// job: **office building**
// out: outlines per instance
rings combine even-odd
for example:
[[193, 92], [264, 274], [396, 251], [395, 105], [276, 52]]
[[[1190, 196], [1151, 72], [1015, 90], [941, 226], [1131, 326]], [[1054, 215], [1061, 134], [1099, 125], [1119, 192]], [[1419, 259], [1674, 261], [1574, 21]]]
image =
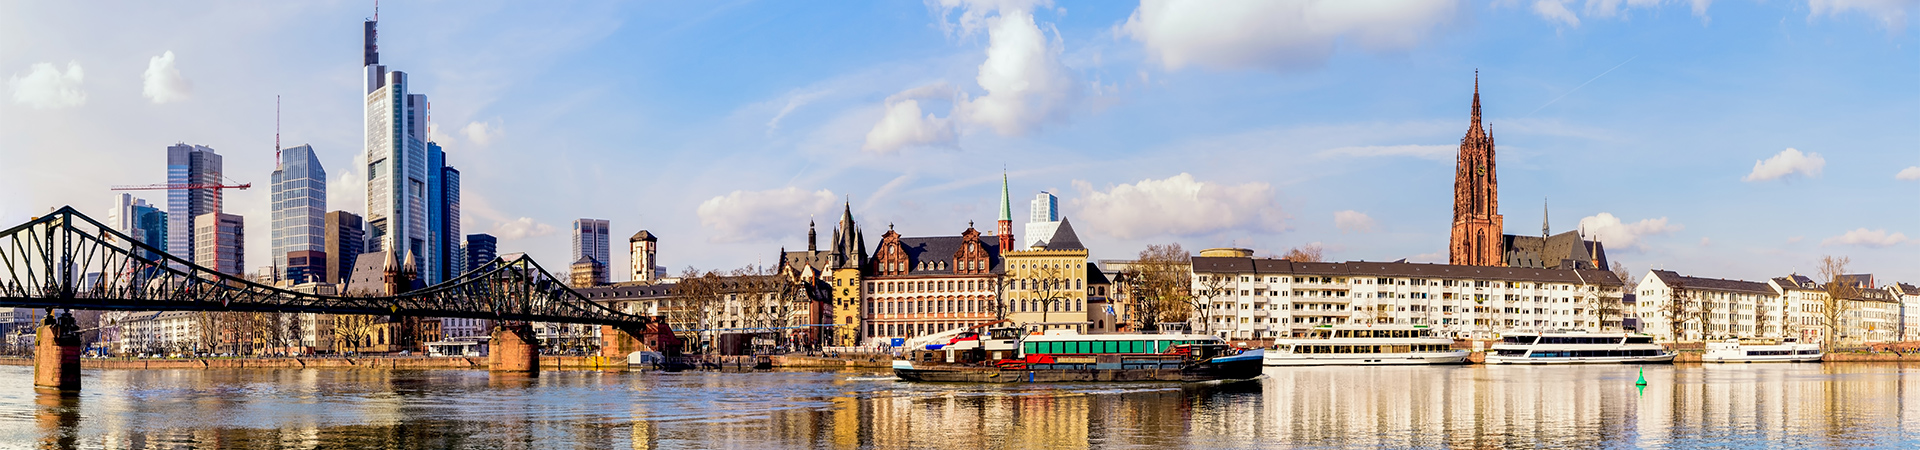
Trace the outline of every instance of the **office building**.
[[326, 251], [326, 173], [310, 144], [281, 149], [278, 167], [272, 174], [271, 245], [273, 267], [281, 280], [294, 284], [323, 281], [327, 278], [329, 255]]
[[[218, 189], [168, 189], [167, 215], [168, 219], [166, 250], [169, 254], [190, 261], [198, 261], [195, 251], [201, 247], [196, 244], [197, 233], [193, 232], [193, 221], [201, 215], [221, 212], [222, 191]], [[217, 185], [223, 181], [223, 159], [210, 147], [180, 143], [167, 147], [167, 183], [173, 185], [199, 184], [204, 185]]]
[[[167, 249], [167, 214], [154, 205], [149, 204], [144, 200], [125, 193], [116, 196], [116, 202], [109, 214], [108, 226], [140, 242], [159, 249]], [[144, 258], [153, 259], [159, 256], [153, 252], [140, 252]]]
[[375, 36], [376, 22], [367, 20], [364, 24], [365, 32], [363, 67], [365, 87], [365, 155], [368, 162], [366, 202], [367, 251], [384, 251], [400, 255], [412, 255], [417, 266], [428, 265], [433, 254], [428, 219], [429, 202], [427, 146], [427, 97], [410, 93], [407, 73], [389, 70], [379, 63]]
[[1044, 246], [1052, 237], [1055, 231], [1060, 225], [1060, 217], [1058, 213], [1058, 198], [1049, 192], [1041, 191], [1031, 203], [1029, 220], [1025, 228], [1025, 239], [1029, 248]]
[[464, 248], [465, 267], [469, 270], [484, 266], [497, 258], [497, 238], [488, 234], [473, 234], [466, 236], [466, 242]]
[[573, 263], [577, 265], [586, 260], [598, 266], [597, 275], [593, 282], [599, 284], [607, 284], [606, 268], [610, 259], [610, 249], [609, 245], [610, 225], [609, 220], [581, 218], [573, 222]]
[[351, 276], [353, 265], [365, 248], [365, 236], [362, 217], [353, 213], [342, 211], [332, 211], [327, 213], [324, 222], [324, 241], [323, 252], [330, 256], [324, 281], [333, 284], [341, 284]]
[[242, 216], [222, 213], [208, 213], [195, 218], [193, 224], [194, 240], [197, 247], [194, 252], [196, 265], [231, 275], [244, 275], [244, 221]]
[[466, 259], [462, 251], [462, 236], [460, 226], [460, 171], [446, 164], [445, 152], [436, 142], [428, 142], [428, 221], [431, 253], [424, 276], [428, 284], [436, 284], [466, 271], [464, 264]]

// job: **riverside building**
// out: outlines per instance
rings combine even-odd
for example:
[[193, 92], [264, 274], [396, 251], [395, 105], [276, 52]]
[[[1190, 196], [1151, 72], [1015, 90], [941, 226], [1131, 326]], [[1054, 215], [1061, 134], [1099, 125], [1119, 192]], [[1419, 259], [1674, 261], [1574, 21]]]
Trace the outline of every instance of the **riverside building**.
[[270, 235], [274, 272], [291, 284], [325, 281], [330, 267], [326, 244], [326, 175], [323, 167], [309, 144], [280, 150], [280, 164], [272, 174], [272, 198]]
[[1256, 340], [1304, 336], [1307, 329], [1323, 325], [1364, 324], [1399, 324], [1426, 325], [1443, 334], [1457, 338], [1487, 339], [1507, 330], [1568, 329], [1610, 332], [1621, 331], [1623, 283], [1611, 272], [1603, 270], [1566, 270], [1390, 262], [1317, 263], [1251, 257], [1251, 249], [1214, 249], [1192, 259], [1194, 298], [1199, 307], [1194, 330], [1237, 340]]

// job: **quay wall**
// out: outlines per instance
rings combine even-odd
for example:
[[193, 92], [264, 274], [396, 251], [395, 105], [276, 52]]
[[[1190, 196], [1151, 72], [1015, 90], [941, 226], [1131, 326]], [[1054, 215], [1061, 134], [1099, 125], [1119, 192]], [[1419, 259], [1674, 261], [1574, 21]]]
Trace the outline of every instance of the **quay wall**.
[[[81, 359], [82, 367], [86, 369], [228, 369], [249, 368], [410, 369], [488, 369], [487, 358], [477, 357], [337, 357], [291, 358], [191, 358], [169, 359]], [[572, 369], [625, 370], [627, 366], [625, 360], [594, 356], [546, 356], [541, 359], [542, 369]], [[0, 357], [0, 365], [32, 365], [32, 358]]]

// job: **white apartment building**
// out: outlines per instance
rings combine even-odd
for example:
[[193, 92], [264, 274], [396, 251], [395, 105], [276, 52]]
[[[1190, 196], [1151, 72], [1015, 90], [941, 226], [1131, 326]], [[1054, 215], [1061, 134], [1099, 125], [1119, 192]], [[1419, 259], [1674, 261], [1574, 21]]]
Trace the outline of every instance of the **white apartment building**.
[[1236, 256], [1202, 256], [1192, 258], [1194, 297], [1199, 309], [1193, 329], [1232, 339], [1263, 339], [1299, 335], [1316, 326], [1350, 324], [1425, 324], [1454, 337], [1484, 339], [1509, 330], [1568, 329], [1615, 331], [1621, 330], [1623, 282], [1606, 270], [1568, 270], [1467, 266], [1394, 262], [1313, 263], [1249, 257], [1251, 250]]
[[[1672, 271], [1652, 270], [1634, 288], [1637, 298], [1632, 314], [1639, 319], [1639, 330], [1665, 341], [1682, 341], [1717, 340], [1740, 337], [1779, 337], [1790, 328], [1782, 295], [1769, 283], [1684, 276]], [[1672, 328], [1676, 315], [1683, 322], [1678, 333]]]
[[1902, 303], [1891, 292], [1872, 287], [1870, 283], [1861, 287], [1858, 297], [1831, 304], [1844, 308], [1837, 327], [1827, 323], [1828, 291], [1820, 284], [1805, 276], [1795, 275], [1770, 279], [1768, 283], [1781, 294], [1787, 311], [1789, 331], [1796, 333], [1803, 342], [1824, 343], [1829, 336], [1838, 340], [1834, 343], [1849, 344], [1896, 341], [1903, 313], [1901, 309]]
[[1889, 292], [1900, 304], [1900, 322], [1896, 334], [1899, 341], [1907, 341], [1920, 340], [1920, 287], [1905, 283], [1896, 283], [1886, 286]]

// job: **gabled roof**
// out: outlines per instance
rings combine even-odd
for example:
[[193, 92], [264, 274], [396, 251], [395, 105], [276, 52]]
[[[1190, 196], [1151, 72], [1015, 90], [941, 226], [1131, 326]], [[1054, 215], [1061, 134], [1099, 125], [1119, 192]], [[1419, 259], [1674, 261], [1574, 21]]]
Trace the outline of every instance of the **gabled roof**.
[[1068, 219], [1063, 217], [1059, 225], [1050, 239], [1042, 244], [1046, 250], [1087, 250], [1078, 238], [1077, 234], [1073, 229]]
[[1778, 294], [1775, 290], [1766, 283], [1740, 280], [1731, 280], [1683, 276], [1669, 270], [1652, 270], [1652, 274], [1668, 286], [1676, 286], [1691, 289], [1726, 291], [1770, 295]]
[[646, 230], [641, 230], [630, 238], [629, 242], [637, 242], [641, 241], [652, 242], [657, 242], [657, 237]]
[[653, 299], [671, 296], [677, 284], [648, 284], [632, 282], [624, 282], [615, 284], [590, 287], [574, 290], [592, 301], [599, 301], [637, 299]]
[[1089, 262], [1086, 265], [1088, 273], [1087, 276], [1087, 285], [1094, 285], [1111, 284], [1111, 282], [1101, 270], [1096, 263]]
[[[900, 237], [899, 241], [908, 258], [909, 276], [934, 275], [950, 275], [954, 273], [954, 256], [958, 253], [965, 241], [964, 236], [941, 236], [937, 237]], [[983, 238], [978, 241], [988, 255], [989, 273], [1004, 273], [1004, 266], [997, 240]], [[922, 263], [945, 263], [941, 265], [923, 265]]]

